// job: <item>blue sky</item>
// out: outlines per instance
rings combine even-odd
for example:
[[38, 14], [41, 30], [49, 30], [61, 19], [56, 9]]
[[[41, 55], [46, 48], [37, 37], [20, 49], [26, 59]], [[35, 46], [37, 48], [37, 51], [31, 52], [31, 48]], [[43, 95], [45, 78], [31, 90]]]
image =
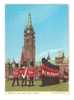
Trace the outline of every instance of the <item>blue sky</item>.
[[6, 5], [5, 8], [5, 25], [6, 45], [6, 59], [15, 59], [16, 61], [20, 61], [20, 58], [22, 49], [24, 42], [24, 31], [26, 24], [27, 26], [28, 20], [28, 14], [31, 13], [32, 19], [32, 23], [34, 28], [36, 40], [36, 60], [38, 61], [41, 57], [46, 56], [47, 56], [49, 52], [50, 56], [50, 57], [54, 58], [57, 52], [57, 51], [61, 50], [64, 51], [65, 55], [68, 56], [68, 38], [68, 9], [68, 5], [48, 5], [50, 4], [44, 5], [40, 5], [42, 4], [36, 5], [31, 5], [25, 4], [27, 5]]

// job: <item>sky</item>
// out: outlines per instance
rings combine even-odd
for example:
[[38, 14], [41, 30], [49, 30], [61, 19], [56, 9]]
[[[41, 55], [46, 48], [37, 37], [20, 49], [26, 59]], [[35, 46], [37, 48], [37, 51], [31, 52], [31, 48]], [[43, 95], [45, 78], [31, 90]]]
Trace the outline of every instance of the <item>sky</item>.
[[5, 44], [6, 48], [5, 52], [6, 56], [6, 60], [8, 59], [12, 60], [14, 59], [19, 62], [20, 60], [21, 55], [22, 51], [22, 48], [24, 44], [24, 30], [26, 26], [28, 23], [28, 14], [31, 13], [32, 20], [32, 24], [35, 32], [35, 36], [36, 54], [36, 61], [39, 61], [43, 56], [47, 57], [48, 55], [49, 54], [51, 58], [54, 58], [56, 55], [58, 51], [63, 51], [67, 57], [69, 54], [69, 41], [68, 36], [69, 32], [68, 27], [68, 5], [59, 5], [53, 4], [55, 5], [49, 4], [33, 4], [35, 5], [28, 4], [22, 5], [18, 5], [14, 4], [16, 5], [6, 5], [5, 8]]

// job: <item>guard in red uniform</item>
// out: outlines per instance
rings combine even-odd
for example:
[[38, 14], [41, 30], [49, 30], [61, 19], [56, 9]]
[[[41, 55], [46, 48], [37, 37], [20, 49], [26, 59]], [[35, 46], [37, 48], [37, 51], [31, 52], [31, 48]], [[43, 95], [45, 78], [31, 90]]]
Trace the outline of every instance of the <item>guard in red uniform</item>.
[[[22, 75], [22, 79], [21, 86], [24, 86], [25, 85], [26, 87], [27, 83], [27, 74], [28, 70], [27, 66], [23, 66], [22, 71], [23, 69], [22, 73], [21, 77]], [[24, 83], [25, 83], [25, 84], [24, 85]]]
[[16, 82], [17, 86], [19, 86], [19, 72], [18, 63], [17, 65], [16, 63], [15, 68], [13, 68], [13, 80], [12, 85], [13, 87]]
[[30, 66], [28, 69], [28, 74], [29, 82], [29, 86], [33, 86], [34, 84], [35, 72], [36, 72], [34, 66], [33, 61], [32, 63], [31, 61]]
[[41, 69], [41, 79], [42, 83], [41, 86], [44, 86], [45, 84], [45, 80], [47, 69], [47, 62], [45, 58], [42, 58], [42, 62]]

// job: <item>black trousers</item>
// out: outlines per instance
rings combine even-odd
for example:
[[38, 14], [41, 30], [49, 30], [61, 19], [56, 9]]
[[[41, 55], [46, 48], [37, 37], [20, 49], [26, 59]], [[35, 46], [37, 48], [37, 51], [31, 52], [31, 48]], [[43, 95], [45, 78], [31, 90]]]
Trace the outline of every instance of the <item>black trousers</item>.
[[12, 86], [16, 85], [15, 84], [16, 82], [18, 87], [19, 85], [19, 79], [17, 78], [13, 78]]
[[45, 75], [41, 76], [41, 80], [42, 82], [41, 86], [44, 86], [45, 84], [45, 76], [43, 76]]
[[[24, 86], [25, 85], [26, 87], [27, 83], [27, 77], [23, 78], [22, 79], [21, 86]], [[24, 83], [25, 83], [25, 84], [24, 85]]]
[[29, 80], [29, 86], [33, 86], [34, 85], [34, 81], [33, 77], [30, 77]]

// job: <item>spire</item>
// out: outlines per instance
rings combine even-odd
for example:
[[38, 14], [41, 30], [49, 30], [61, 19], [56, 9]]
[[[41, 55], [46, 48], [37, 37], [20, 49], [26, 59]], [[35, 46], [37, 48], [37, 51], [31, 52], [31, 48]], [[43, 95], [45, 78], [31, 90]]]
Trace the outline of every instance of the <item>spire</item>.
[[34, 32], [32, 24], [31, 12], [30, 14], [29, 12], [28, 17], [28, 22], [24, 31], [24, 33], [29, 33]]
[[48, 52], [47, 60], [50, 60], [50, 56]]
[[28, 26], [32, 26], [31, 14], [32, 13], [29, 13], [28, 18]]

